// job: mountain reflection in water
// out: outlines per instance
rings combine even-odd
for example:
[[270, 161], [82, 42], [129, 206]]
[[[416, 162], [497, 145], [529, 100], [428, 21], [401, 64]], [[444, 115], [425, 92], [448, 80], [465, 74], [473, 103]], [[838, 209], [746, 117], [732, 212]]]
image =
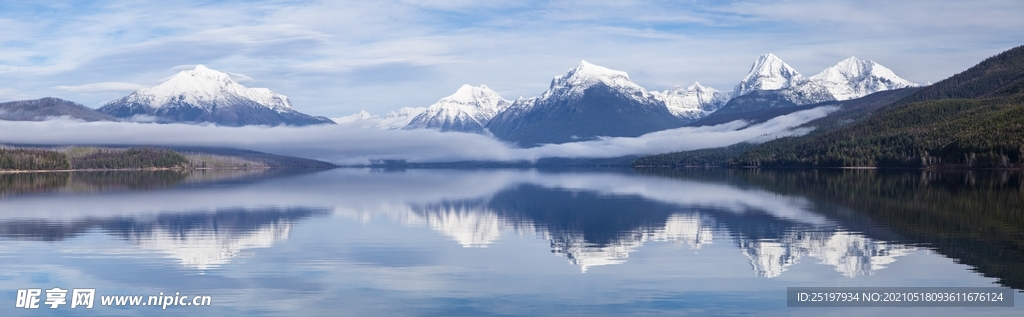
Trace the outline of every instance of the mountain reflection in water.
[[151, 217], [114, 217], [77, 219], [69, 221], [23, 220], [0, 221], [0, 237], [9, 239], [57, 242], [75, 237], [93, 230], [97, 230], [133, 244], [142, 250], [156, 251], [180, 262], [182, 266], [202, 270], [213, 268], [227, 263], [241, 251], [247, 249], [271, 247], [274, 242], [288, 238], [294, 222], [307, 218], [326, 215], [330, 210], [311, 208], [260, 208], [256, 209], [238, 208], [234, 209], [221, 209], [210, 213], [202, 212], [164, 213]]
[[[1024, 193], [1020, 173], [985, 172], [729, 170], [720, 169], [646, 170], [403, 170], [338, 169], [324, 172], [281, 175], [191, 176], [158, 186], [136, 186], [140, 179], [153, 179], [153, 174], [121, 175], [105, 180], [73, 175], [25, 175], [5, 183], [0, 207], [0, 264], [29, 271], [35, 261], [54, 266], [92, 265], [68, 271], [102, 272], [104, 266], [121, 267], [134, 279], [159, 285], [196, 285], [219, 292], [232, 315], [251, 315], [237, 305], [249, 305], [250, 291], [279, 292], [280, 300], [258, 304], [267, 311], [286, 312], [297, 305], [312, 313], [459, 314], [447, 300], [476, 302], [468, 313], [501, 314], [519, 304], [498, 300], [510, 296], [558, 306], [566, 300], [623, 298], [659, 315], [673, 310], [647, 307], [644, 291], [667, 299], [671, 307], [737, 307], [736, 293], [764, 307], [784, 308], [785, 302], [769, 292], [791, 286], [839, 285], [854, 286], [982, 286], [996, 284], [1024, 290], [1020, 263], [1024, 263]], [[36, 273], [22, 275], [0, 269], [0, 286], [22, 285]], [[633, 306], [588, 306], [575, 302], [590, 313], [636, 313]], [[171, 272], [138, 269], [137, 263], [176, 269]], [[700, 288], [705, 300], [678, 296]], [[313, 304], [320, 297], [332, 298], [339, 306]], [[736, 310], [698, 312], [731, 315]], [[25, 252], [53, 252], [31, 257]]]

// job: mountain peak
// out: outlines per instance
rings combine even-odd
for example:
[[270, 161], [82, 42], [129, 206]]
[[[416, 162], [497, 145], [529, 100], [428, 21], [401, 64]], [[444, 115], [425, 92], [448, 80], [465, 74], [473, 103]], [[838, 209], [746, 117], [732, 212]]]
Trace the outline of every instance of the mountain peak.
[[483, 99], [493, 98], [495, 95], [500, 99], [502, 98], [494, 91], [485, 85], [474, 86], [467, 84], [463, 84], [455, 93], [444, 98], [442, 98], [442, 101], [446, 100], [464, 103], [471, 103]]
[[172, 79], [179, 77], [185, 78], [188, 77], [201, 80], [209, 80], [226, 83], [229, 82], [234, 82], [227, 73], [225, 73], [211, 69], [201, 64], [196, 66], [190, 70], [184, 70], [180, 72], [175, 76]]
[[614, 70], [588, 62], [585, 60], [581, 60], [577, 67], [571, 70], [566, 74], [570, 77], [579, 77], [602, 78], [610, 78], [621, 77], [628, 81], [629, 79], [627, 73], [622, 71]]
[[861, 97], [879, 91], [919, 86], [902, 78], [889, 69], [871, 60], [862, 60], [852, 56], [811, 77], [809, 79], [822, 85], [838, 100], [846, 100]]
[[552, 81], [550, 87], [540, 98], [545, 99], [554, 97], [559, 98], [574, 98], [582, 96], [583, 92], [592, 86], [602, 84], [614, 90], [616, 90], [626, 95], [643, 95], [647, 93], [644, 89], [630, 80], [628, 75], [625, 71], [614, 70], [582, 60], [575, 68], [568, 70], [565, 74], [555, 77]]
[[293, 109], [287, 96], [275, 93], [265, 88], [248, 88], [232, 80], [228, 74], [207, 67], [203, 65], [196, 65], [192, 70], [183, 70], [166, 81], [153, 87], [140, 89], [128, 96], [123, 101], [144, 105], [154, 109], [172, 105], [186, 104], [206, 109], [212, 109], [215, 105], [238, 104], [248, 104], [266, 107], [278, 111], [287, 111]]
[[756, 90], [775, 90], [787, 88], [805, 80], [803, 76], [789, 65], [773, 54], [769, 53], [760, 56], [755, 61], [747, 74], [736, 88], [736, 96], [743, 95]]
[[660, 92], [654, 92], [654, 96], [663, 101], [670, 112], [678, 118], [686, 120], [694, 120], [706, 116], [718, 109], [728, 101], [728, 94], [719, 91], [711, 87], [704, 86], [697, 82], [688, 87], [677, 86], [671, 90]]
[[[869, 60], [863, 60], [859, 59], [854, 56], [852, 56], [841, 61], [835, 65], [826, 69], [826, 70], [821, 73], [833, 73], [849, 78], [855, 78], [863, 75], [867, 72], [869, 72], [875, 67], [880, 67], [882, 66]], [[812, 76], [812, 79], [821, 75], [822, 74]]]
[[425, 128], [445, 131], [482, 132], [488, 121], [502, 111], [509, 107], [513, 103], [501, 97], [498, 93], [484, 85], [474, 86], [465, 83], [453, 94], [443, 98], [428, 107], [422, 112], [413, 117], [404, 128], [409, 129]]
[[[688, 91], [703, 91], [709, 89], [708, 87], [702, 85], [698, 82], [696, 82], [690, 86], [685, 89]], [[714, 90], [713, 88], [710, 89]]]

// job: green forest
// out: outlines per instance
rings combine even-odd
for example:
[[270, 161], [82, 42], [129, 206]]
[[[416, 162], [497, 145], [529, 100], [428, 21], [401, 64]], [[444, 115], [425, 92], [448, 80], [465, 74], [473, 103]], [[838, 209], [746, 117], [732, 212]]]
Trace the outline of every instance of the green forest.
[[54, 151], [35, 149], [8, 149], [0, 148], [0, 170], [64, 170], [71, 169], [71, 165], [70, 158], [66, 154]]
[[688, 151], [676, 152], [642, 157], [634, 161], [632, 167], [717, 167], [726, 165], [729, 160], [738, 156], [755, 147], [755, 144], [745, 142], [741, 142], [727, 147], [703, 149]]
[[36, 149], [0, 149], [0, 170], [77, 170], [100, 169], [133, 169], [178, 168], [183, 169], [192, 168], [188, 158], [177, 152], [169, 149], [143, 148], [114, 149], [98, 148], [71, 148], [64, 150]]

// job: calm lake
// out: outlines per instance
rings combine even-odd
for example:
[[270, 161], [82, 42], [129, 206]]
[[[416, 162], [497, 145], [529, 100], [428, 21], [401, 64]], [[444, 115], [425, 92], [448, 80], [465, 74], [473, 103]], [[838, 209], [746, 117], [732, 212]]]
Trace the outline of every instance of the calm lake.
[[[407, 170], [339, 169], [315, 172], [257, 171], [131, 172], [0, 174], [0, 316], [97, 315], [295, 316], [694, 315], [1022, 316], [1024, 312], [1024, 179], [1020, 173], [979, 171], [951, 172], [844, 170], [744, 170], [710, 169], [652, 170], [411, 169]], [[1017, 308], [787, 308], [787, 287], [880, 287], [884, 286], [1002, 287], [1012, 289]], [[65, 305], [50, 309], [44, 292], [36, 309], [16, 308], [20, 289], [95, 289], [95, 305], [90, 309]], [[161, 295], [210, 296], [210, 306], [102, 306], [101, 295]]]

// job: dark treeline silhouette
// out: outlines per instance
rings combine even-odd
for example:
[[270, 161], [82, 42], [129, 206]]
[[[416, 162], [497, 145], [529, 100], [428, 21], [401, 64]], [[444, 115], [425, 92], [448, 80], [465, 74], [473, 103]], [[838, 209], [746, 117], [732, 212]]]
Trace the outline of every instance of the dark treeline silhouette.
[[149, 168], [186, 168], [190, 167], [188, 158], [171, 149], [141, 148], [130, 148], [126, 149], [97, 149], [88, 154], [71, 156], [71, 163], [74, 168], [79, 169], [126, 169]]
[[173, 150], [166, 149], [144, 148], [113, 149], [97, 148], [73, 148], [66, 151], [60, 151], [41, 149], [0, 149], [0, 170], [59, 170], [82, 169], [137, 169], [160, 168], [190, 168], [189, 159]]
[[39, 149], [6, 149], [0, 148], [0, 170], [63, 170], [70, 169], [71, 165], [69, 157], [65, 154], [59, 152]]

